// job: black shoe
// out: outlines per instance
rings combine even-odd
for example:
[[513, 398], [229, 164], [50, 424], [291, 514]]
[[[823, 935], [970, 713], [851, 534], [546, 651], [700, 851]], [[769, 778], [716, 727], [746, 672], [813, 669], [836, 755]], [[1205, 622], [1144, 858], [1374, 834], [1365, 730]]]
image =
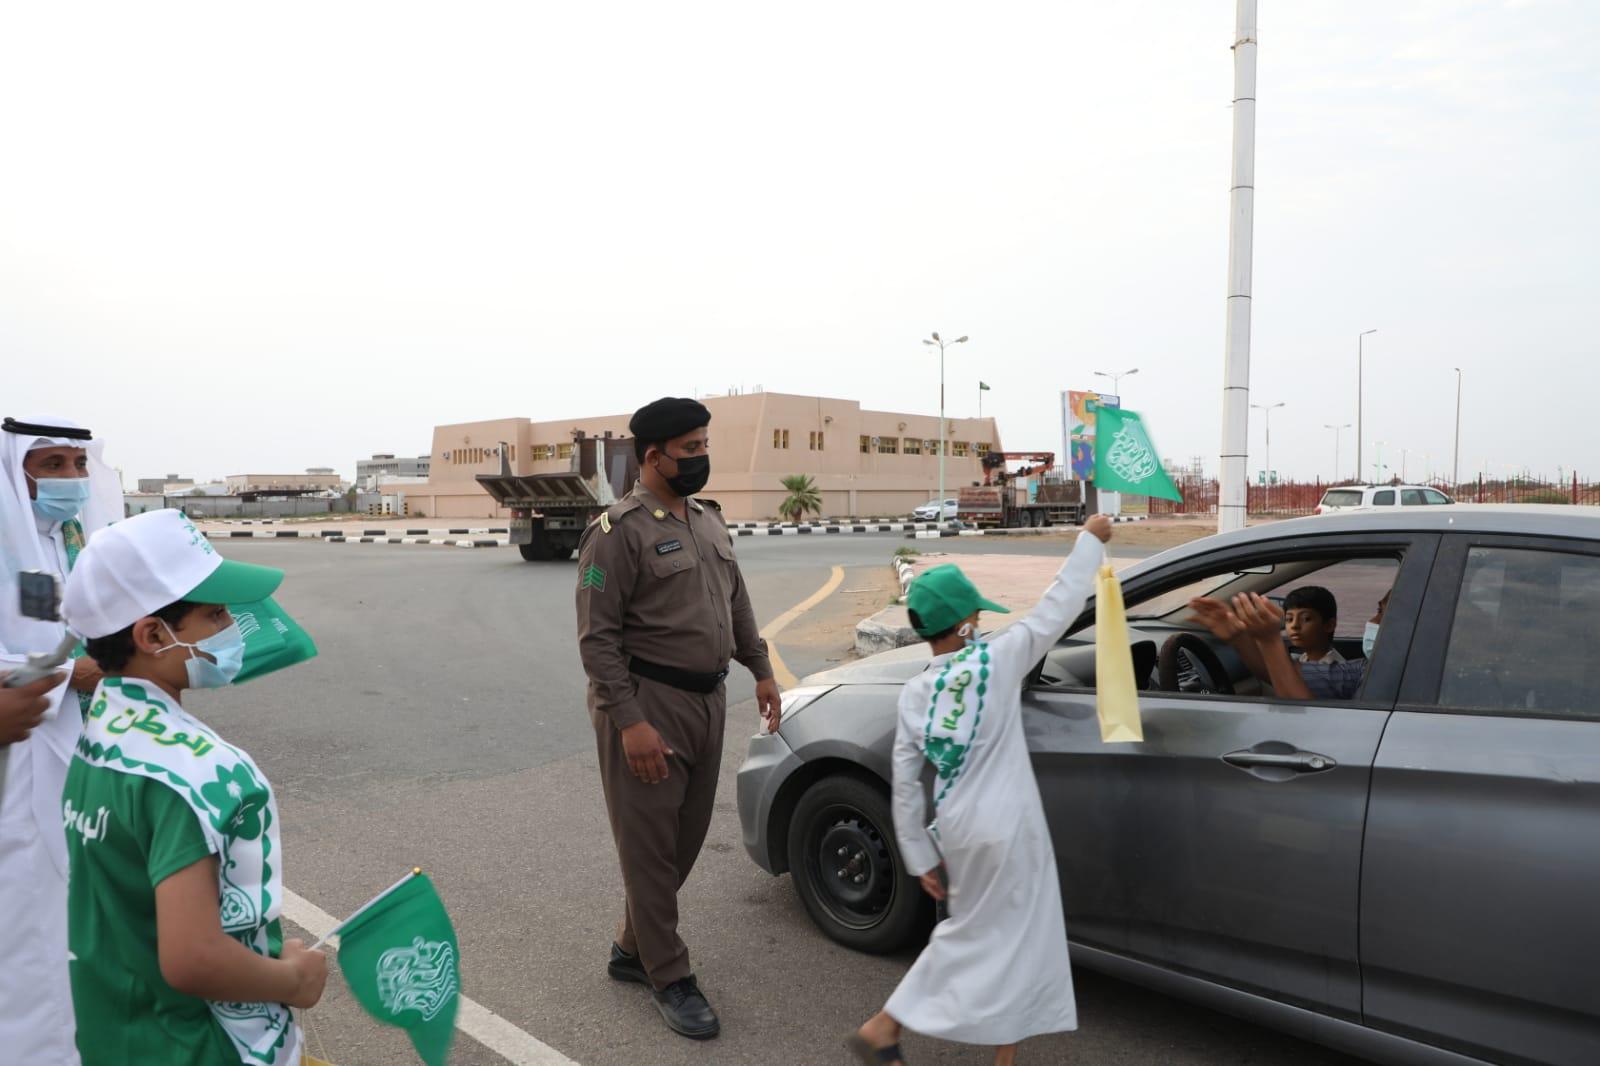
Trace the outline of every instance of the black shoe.
[[653, 992], [655, 1005], [670, 1028], [681, 1035], [695, 1040], [706, 1040], [716, 1037], [721, 1030], [719, 1020], [700, 990], [694, 977], [690, 976], [674, 982], [662, 990]]
[[639, 983], [648, 985], [649, 981], [647, 973], [639, 957], [625, 952], [617, 944], [613, 943], [607, 969], [611, 978], [618, 981]]

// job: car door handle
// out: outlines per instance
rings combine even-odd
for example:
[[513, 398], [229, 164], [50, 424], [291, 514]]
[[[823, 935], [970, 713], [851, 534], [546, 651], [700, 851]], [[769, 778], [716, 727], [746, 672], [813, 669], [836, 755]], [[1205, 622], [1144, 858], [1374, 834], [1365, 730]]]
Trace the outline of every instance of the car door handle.
[[1222, 760], [1230, 765], [1246, 770], [1263, 769], [1286, 771], [1294, 773], [1314, 773], [1326, 771], [1337, 766], [1336, 760], [1321, 754], [1302, 751], [1281, 752], [1246, 749], [1222, 755]]

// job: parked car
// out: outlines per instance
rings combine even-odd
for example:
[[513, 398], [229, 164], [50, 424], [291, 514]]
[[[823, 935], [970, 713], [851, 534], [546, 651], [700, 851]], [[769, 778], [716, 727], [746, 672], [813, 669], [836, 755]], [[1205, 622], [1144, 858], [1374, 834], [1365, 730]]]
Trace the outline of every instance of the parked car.
[[1326, 492], [1315, 510], [1318, 515], [1348, 510], [1388, 507], [1449, 505], [1456, 502], [1443, 492], [1427, 486], [1401, 485], [1358, 486], [1333, 487]]
[[913, 518], [918, 521], [946, 521], [956, 518], [959, 501], [955, 498], [949, 498], [944, 501], [942, 518], [940, 513], [941, 509], [937, 500], [931, 500], [913, 511]]
[[[1024, 724], [1051, 829], [1075, 962], [1356, 1054], [1389, 1063], [1600, 1064], [1600, 920], [1600, 654], [1600, 507], [1397, 508], [1286, 521], [1205, 539], [1135, 564], [1122, 574], [1145, 737], [1143, 744], [1101, 744], [1096, 717], [1092, 604], [1023, 685]], [[769, 873], [789, 873], [809, 913], [828, 937], [868, 952], [901, 950], [926, 934], [932, 908], [900, 863], [887, 796], [899, 686], [925, 668], [926, 647], [909, 647], [813, 676], [787, 695], [779, 733], [753, 738], [737, 784], [746, 850]], [[1328, 587], [1340, 604], [1335, 644], [1346, 658], [1360, 659], [1362, 629], [1385, 593], [1390, 596], [1361, 690], [1353, 700], [1280, 701], [1267, 693], [1232, 650], [1192, 619], [1190, 598], [1252, 591], [1275, 597], [1305, 583]]]

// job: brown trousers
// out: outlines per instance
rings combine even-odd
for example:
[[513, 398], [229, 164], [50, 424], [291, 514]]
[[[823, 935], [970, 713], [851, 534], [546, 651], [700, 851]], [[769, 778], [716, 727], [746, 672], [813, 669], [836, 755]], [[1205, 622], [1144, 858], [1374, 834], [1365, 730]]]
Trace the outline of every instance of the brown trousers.
[[604, 794], [623, 877], [626, 904], [616, 943], [626, 952], [638, 955], [657, 991], [691, 973], [688, 950], [678, 934], [678, 891], [687, 879], [700, 853], [712, 816], [722, 753], [726, 705], [725, 688], [708, 695], [687, 692], [636, 676], [638, 706], [674, 755], [668, 756], [668, 778], [653, 785], [641, 781], [630, 771], [620, 734], [606, 715], [592, 710]]

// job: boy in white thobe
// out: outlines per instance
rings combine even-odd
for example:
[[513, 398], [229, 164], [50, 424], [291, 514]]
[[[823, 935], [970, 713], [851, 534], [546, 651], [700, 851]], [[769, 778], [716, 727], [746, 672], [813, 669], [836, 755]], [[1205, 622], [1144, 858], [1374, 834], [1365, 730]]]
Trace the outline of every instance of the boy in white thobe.
[[[901, 694], [894, 751], [893, 812], [902, 859], [934, 899], [946, 899], [950, 917], [937, 926], [928, 944], [879, 1015], [868, 1021], [849, 1043], [866, 1064], [903, 1062], [898, 1043], [902, 1026], [926, 1035], [997, 1047], [996, 1064], [1014, 1063], [1017, 1042], [1030, 1036], [1075, 1029], [1077, 1022], [1057, 866], [1022, 727], [1020, 693], [1026, 676], [1084, 609], [1111, 534], [1110, 519], [1095, 516], [1041, 601], [1027, 617], [987, 639], [977, 633], [979, 610], [1006, 610], [984, 599], [955, 565], [937, 566], [914, 579], [907, 598], [913, 625], [935, 652], [924, 672], [907, 684]], [[938, 770], [933, 786], [934, 824], [928, 825], [921, 773], [925, 759]]]

